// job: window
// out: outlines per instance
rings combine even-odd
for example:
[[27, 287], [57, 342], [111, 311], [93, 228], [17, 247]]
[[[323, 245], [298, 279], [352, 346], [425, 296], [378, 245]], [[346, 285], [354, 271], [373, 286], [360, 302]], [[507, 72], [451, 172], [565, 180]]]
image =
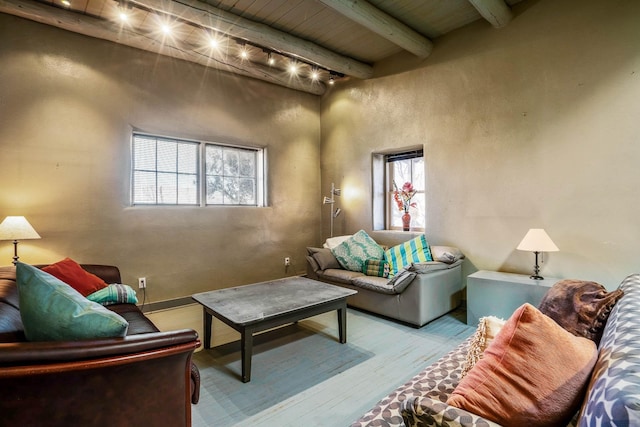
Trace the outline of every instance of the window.
[[373, 195], [373, 230], [402, 230], [402, 216], [403, 212], [399, 210], [393, 196], [394, 190], [394, 182], [400, 189], [406, 181], [411, 183], [417, 191], [411, 201], [417, 205], [410, 209], [412, 230], [425, 230], [425, 166], [422, 147], [415, 147], [396, 152], [374, 153], [372, 167]]
[[411, 215], [411, 229], [425, 230], [425, 214], [424, 159], [422, 150], [415, 151], [385, 155], [385, 159], [387, 170], [386, 194], [387, 214], [386, 218], [387, 222], [387, 229], [402, 229], [402, 216], [403, 212], [399, 210], [394, 200], [394, 194], [395, 186], [401, 189], [405, 182], [410, 182], [416, 191], [411, 201], [417, 206], [410, 208], [409, 212]]
[[264, 150], [260, 149], [184, 140], [134, 133], [133, 137], [132, 182], [132, 204], [137, 205], [185, 205], [189, 206], [218, 205], [264, 206]]

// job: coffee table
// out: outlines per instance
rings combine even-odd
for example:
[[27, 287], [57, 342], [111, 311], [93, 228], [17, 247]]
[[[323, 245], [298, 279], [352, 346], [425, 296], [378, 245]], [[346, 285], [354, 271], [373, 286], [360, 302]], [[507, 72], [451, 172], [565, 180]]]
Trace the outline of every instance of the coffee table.
[[253, 334], [333, 310], [338, 310], [339, 343], [346, 343], [346, 297], [358, 293], [356, 291], [301, 277], [290, 277], [282, 279], [194, 294], [192, 298], [203, 306], [204, 340], [204, 349], [211, 349], [212, 318], [217, 318], [237, 331], [241, 334], [242, 382], [250, 382], [253, 345]]

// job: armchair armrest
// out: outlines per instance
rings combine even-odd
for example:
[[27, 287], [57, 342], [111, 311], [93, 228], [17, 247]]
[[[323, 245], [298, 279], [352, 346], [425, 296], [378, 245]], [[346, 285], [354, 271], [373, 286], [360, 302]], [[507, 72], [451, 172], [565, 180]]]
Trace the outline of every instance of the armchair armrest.
[[3, 393], [0, 406], [6, 425], [40, 425], [55, 426], [82, 425], [101, 426], [124, 425], [165, 425], [184, 427], [191, 426], [191, 402], [198, 399], [196, 386], [199, 382], [199, 375], [194, 378], [194, 366], [191, 361], [192, 352], [200, 345], [194, 330], [181, 330], [137, 335], [120, 338], [66, 342], [25, 342], [0, 344], [0, 389]]
[[114, 338], [90, 340], [55, 342], [16, 342], [0, 344], [0, 366], [25, 366], [44, 363], [84, 360], [140, 353], [187, 343], [193, 343], [193, 349], [197, 348], [199, 344], [197, 332], [189, 329], [143, 334], [127, 336], [122, 338]]
[[451, 406], [443, 402], [427, 397], [410, 397], [401, 403], [401, 414], [406, 426], [415, 427], [439, 427], [443, 426], [452, 427], [473, 427], [477, 426], [490, 427], [501, 427], [499, 424], [485, 419], [466, 410]]
[[465, 258], [465, 256], [458, 248], [450, 246], [443, 246], [433, 245], [435, 246], [430, 246], [430, 248], [434, 261], [438, 261], [443, 262], [449, 264], [453, 263]]

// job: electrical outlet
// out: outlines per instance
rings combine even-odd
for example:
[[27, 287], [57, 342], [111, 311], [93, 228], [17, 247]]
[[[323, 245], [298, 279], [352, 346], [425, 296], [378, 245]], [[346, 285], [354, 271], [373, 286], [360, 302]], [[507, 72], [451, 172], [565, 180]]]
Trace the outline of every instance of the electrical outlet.
[[290, 266], [290, 257], [285, 257], [284, 260], [284, 265], [286, 266]]
[[141, 289], [145, 289], [146, 287], [146, 278], [144, 277], [140, 277], [142, 278], [138, 278], [138, 282], [140, 290]]

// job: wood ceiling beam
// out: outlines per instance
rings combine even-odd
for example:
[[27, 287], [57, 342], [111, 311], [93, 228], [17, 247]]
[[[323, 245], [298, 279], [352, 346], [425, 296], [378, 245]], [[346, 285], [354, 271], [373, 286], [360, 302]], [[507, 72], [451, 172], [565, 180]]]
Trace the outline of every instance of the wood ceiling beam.
[[72, 12], [34, 1], [14, 0], [0, 0], [0, 11], [9, 14], [85, 35], [180, 59], [236, 74], [254, 78], [282, 86], [316, 95], [322, 95], [326, 90], [326, 86], [320, 82], [315, 82], [305, 79], [292, 79], [285, 73], [269, 67], [236, 59], [232, 55], [221, 58], [210, 56], [205, 52], [201, 52], [198, 48], [178, 41], [168, 40], [161, 43], [149, 35], [120, 27], [111, 22], [85, 15]]
[[326, 69], [362, 79], [369, 79], [373, 74], [372, 66], [334, 52], [309, 41], [298, 38], [282, 31], [277, 30], [267, 25], [255, 22], [217, 8], [201, 1], [193, 0], [170, 1], [164, 0], [127, 0], [133, 4], [138, 4], [145, 8], [171, 15], [226, 34], [233, 37], [243, 39], [259, 46], [297, 57]]
[[421, 58], [426, 58], [431, 53], [433, 46], [432, 42], [427, 38], [412, 29], [398, 20], [377, 8], [364, 0], [318, 0], [323, 4], [331, 8], [350, 19], [360, 24], [384, 38]]
[[494, 28], [501, 28], [507, 25], [513, 19], [513, 14], [509, 6], [502, 0], [468, 0], [477, 10], [485, 20], [487, 20]]

